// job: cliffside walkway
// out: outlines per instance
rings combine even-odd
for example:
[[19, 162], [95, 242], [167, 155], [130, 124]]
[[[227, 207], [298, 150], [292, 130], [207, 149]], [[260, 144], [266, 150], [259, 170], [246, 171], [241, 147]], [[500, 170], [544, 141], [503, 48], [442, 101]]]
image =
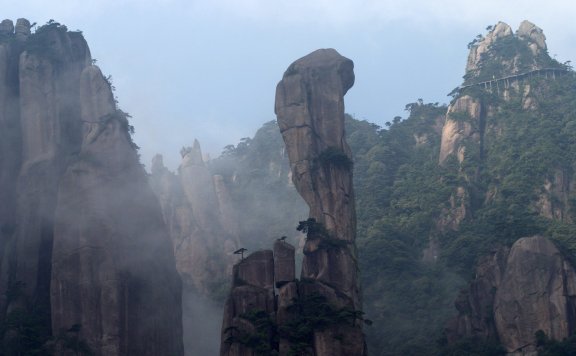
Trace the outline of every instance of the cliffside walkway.
[[467, 88], [478, 86], [482, 86], [483, 88], [492, 90], [494, 87], [499, 92], [500, 88], [506, 89], [510, 87], [511, 83], [529, 78], [530, 79], [534, 77], [540, 77], [544, 76], [546, 78], [556, 79], [556, 76], [569, 74], [576, 75], [576, 73], [568, 69], [556, 68], [543, 68], [526, 72], [490, 80], [467, 85], [460, 86], [453, 91], [450, 95], [454, 93], [458, 93]]

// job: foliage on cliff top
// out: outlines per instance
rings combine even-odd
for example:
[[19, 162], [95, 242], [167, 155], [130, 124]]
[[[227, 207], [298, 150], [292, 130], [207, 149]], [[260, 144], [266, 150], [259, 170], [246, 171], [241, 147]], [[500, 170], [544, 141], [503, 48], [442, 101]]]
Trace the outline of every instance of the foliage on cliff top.
[[[499, 37], [489, 46], [488, 51], [482, 54], [478, 64], [479, 68], [476, 70], [467, 72], [464, 76], [464, 84], [466, 85], [500, 78], [527, 72], [532, 70], [546, 68], [556, 68], [565, 70], [570, 69], [568, 65], [562, 64], [550, 57], [547, 51], [540, 50], [535, 56], [529, 46], [532, 43], [526, 38], [522, 38], [514, 34], [507, 36]], [[469, 48], [477, 47], [481, 42], [482, 37], [478, 34], [477, 40], [470, 43]], [[491, 30], [490, 25], [487, 29]]]

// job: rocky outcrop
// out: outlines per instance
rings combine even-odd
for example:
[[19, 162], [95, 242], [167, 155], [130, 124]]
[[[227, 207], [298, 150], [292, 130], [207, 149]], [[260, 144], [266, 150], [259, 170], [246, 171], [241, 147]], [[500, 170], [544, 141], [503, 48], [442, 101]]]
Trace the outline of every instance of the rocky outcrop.
[[[36, 343], [46, 339], [51, 335], [50, 306], [50, 289], [52, 246], [54, 230], [54, 217], [59, 181], [72, 154], [78, 151], [81, 140], [79, 90], [81, 70], [90, 63], [90, 53], [83, 37], [67, 32], [65, 28], [57, 25], [47, 27], [30, 36], [30, 26], [27, 20], [19, 19], [12, 33], [4, 32], [8, 41], [2, 43], [3, 65], [0, 79], [3, 100], [1, 121], [3, 126], [0, 159], [2, 166], [0, 194], [4, 199], [2, 216], [3, 236], [2, 262], [0, 294], [7, 296], [0, 310], [0, 321], [17, 313], [25, 315], [39, 315], [34, 326], [41, 331], [33, 337]], [[4, 349], [7, 353], [20, 351], [13, 341], [25, 336], [22, 330], [7, 330], [4, 336]], [[5, 29], [11, 28], [10, 21], [4, 21]]]
[[543, 30], [534, 24], [528, 21], [524, 20], [520, 25], [516, 33], [518, 37], [526, 39], [530, 42], [529, 46], [534, 56], [536, 56], [541, 53], [546, 53], [547, 49], [546, 40]]
[[[439, 163], [446, 167], [452, 157], [456, 159], [460, 176], [465, 181], [474, 184], [478, 179], [481, 168], [465, 171], [464, 166], [486, 160], [485, 143], [492, 137], [501, 135], [502, 127], [498, 126], [496, 118], [502, 111], [494, 96], [508, 102], [512, 96], [520, 96], [522, 110], [537, 110], [537, 103], [534, 97], [534, 90], [523, 75], [536, 70], [534, 76], [540, 75], [538, 71], [549, 67], [553, 61], [547, 54], [545, 39], [541, 29], [525, 20], [515, 34], [507, 24], [500, 22], [490, 27], [488, 34], [484, 37], [480, 36], [469, 45], [470, 51], [468, 58], [464, 84], [455, 91], [455, 98], [448, 107], [442, 132]], [[463, 186], [458, 186], [452, 195], [450, 208], [445, 208], [439, 220], [439, 230], [458, 230], [461, 222], [470, 216], [468, 197], [479, 193], [469, 191]], [[544, 189], [537, 207], [545, 215], [567, 215], [553, 211], [548, 187]], [[493, 198], [487, 195], [486, 200]]]
[[476, 45], [471, 47], [467, 62], [466, 69], [466, 73], [470, 72], [479, 71], [481, 67], [481, 62], [485, 59], [486, 53], [490, 50], [490, 46], [499, 39], [513, 35], [513, 32], [509, 25], [503, 22], [498, 22], [486, 36], [476, 43]]
[[[515, 34], [507, 24], [500, 22], [493, 26], [485, 37], [480, 36], [469, 45], [470, 51], [467, 62], [465, 79], [469, 85], [476, 80], [488, 80], [511, 76], [519, 73], [546, 67], [550, 63], [546, 60], [547, 52], [546, 38], [540, 28], [528, 21], [523, 21]], [[502, 49], [507, 46], [515, 46], [517, 51], [511, 52]], [[490, 61], [497, 62], [497, 64], [487, 65]], [[528, 51], [523, 51], [520, 47], [525, 47]], [[506, 41], [505, 45], [501, 44]]]
[[221, 223], [217, 198], [211, 174], [205, 166], [202, 159], [200, 146], [196, 140], [194, 147], [183, 149], [183, 161], [179, 169], [179, 174], [174, 174], [164, 167], [161, 156], [156, 156], [153, 161], [150, 179], [150, 183], [161, 203], [164, 219], [168, 227], [177, 263], [177, 268], [183, 280], [185, 290], [189, 290], [204, 296], [209, 296], [220, 283], [226, 283], [233, 264], [232, 252], [236, 249], [237, 243], [232, 235], [225, 230]]
[[546, 218], [571, 223], [572, 221], [572, 210], [570, 202], [569, 204], [571, 192], [575, 190], [575, 184], [570, 173], [564, 169], [557, 169], [550, 177], [546, 179], [538, 195], [538, 200], [535, 206], [540, 215]]
[[18, 68], [19, 51], [14, 44], [4, 40], [14, 36], [14, 23], [10, 20], [3, 20], [0, 26], [0, 160], [0, 203], [0, 321], [6, 306], [6, 295], [8, 283], [8, 274], [10, 254], [5, 253], [12, 248], [17, 216], [15, 209], [17, 197], [16, 191], [17, 181], [21, 159], [20, 105], [18, 99], [18, 85], [19, 81]]
[[550, 339], [561, 340], [572, 334], [576, 329], [576, 272], [571, 264], [554, 245], [551, 241], [539, 236], [530, 238], [520, 239], [512, 246], [507, 262], [501, 285], [496, 292], [494, 304], [494, 318], [501, 342], [509, 352], [525, 352], [534, 347], [534, 334], [541, 329]]
[[[196, 139], [193, 146], [181, 149], [182, 161], [177, 174], [172, 173], [165, 167], [161, 156], [154, 157], [151, 167], [150, 184], [160, 202], [164, 220], [167, 226], [176, 260], [176, 266], [183, 283], [183, 314], [186, 355], [212, 354], [218, 350], [218, 345], [212, 334], [218, 333], [218, 326], [206, 322], [205, 318], [219, 318], [219, 313], [213, 313], [214, 304], [218, 305], [223, 297], [222, 290], [228, 285], [233, 264], [236, 259], [232, 252], [238, 248], [237, 236], [230, 232], [238, 224], [233, 218], [234, 213], [226, 185], [217, 176], [213, 177], [203, 160], [200, 145]], [[209, 340], [198, 342], [196, 338], [204, 333]]]
[[[320, 49], [298, 60], [290, 65], [277, 87], [275, 110], [279, 126], [288, 152], [294, 185], [310, 208], [310, 218], [307, 223], [308, 238], [305, 244], [301, 278], [312, 283], [301, 292], [300, 299], [315, 293], [324, 297], [328, 302], [339, 307], [346, 306], [356, 311], [361, 311], [360, 294], [357, 277], [356, 251], [355, 247], [356, 225], [354, 194], [352, 184], [352, 156], [344, 137], [344, 96], [354, 83], [353, 62], [332, 49]], [[316, 355], [363, 355], [365, 351], [361, 327], [357, 322], [352, 329], [344, 333], [336, 326], [314, 332], [313, 348]]]
[[483, 121], [485, 117], [484, 109], [479, 99], [472, 98], [471, 96], [466, 95], [457, 98], [455, 102], [449, 106], [442, 132], [441, 148], [439, 158], [441, 164], [452, 154], [457, 154], [458, 161], [461, 163], [464, 159], [465, 155], [465, 149], [460, 145], [464, 140], [470, 139], [478, 143], [480, 142], [480, 138], [483, 133], [479, 130], [483, 125]]
[[80, 89], [84, 134], [82, 146], [77, 160], [69, 166], [60, 183], [54, 233], [51, 293], [53, 331], [64, 331], [75, 325], [82, 325], [78, 334], [97, 355], [134, 355], [182, 354], [181, 313], [181, 283], [177, 274], [171, 245], [162, 218], [160, 207], [149, 186], [128, 132], [128, 121], [116, 111], [109, 85], [96, 67], [87, 67], [82, 74]]
[[468, 291], [463, 292], [456, 304], [459, 315], [448, 328], [449, 341], [454, 341], [464, 337], [476, 337], [482, 340], [499, 341], [510, 354], [535, 354], [536, 346], [535, 333], [541, 329], [550, 339], [562, 340], [572, 334], [576, 329], [576, 271], [568, 260], [549, 239], [540, 236], [518, 239], [510, 249], [501, 249], [481, 261], [477, 269], [476, 276]]
[[[2, 263], [0, 269], [0, 290], [3, 296], [0, 321], [18, 315], [23, 325], [11, 325], [4, 333], [1, 353], [16, 354], [31, 352], [26, 347], [64, 355], [74, 352], [72, 344], [96, 355], [137, 355], [182, 354], [180, 282], [159, 206], [146, 181], [146, 174], [139, 162], [126, 116], [116, 108], [110, 85], [96, 66], [91, 65], [90, 51], [82, 35], [52, 21], [31, 34], [28, 20], [19, 19], [12, 34], [9, 20], [2, 23], [1, 34], [16, 41], [0, 42], [0, 166], [0, 197], [5, 198], [0, 215], [2, 230]], [[51, 337], [55, 340], [51, 343], [43, 343]]]
[[494, 296], [501, 284], [503, 275], [507, 264], [507, 259], [509, 252], [509, 248], [501, 248], [494, 251], [489, 255], [482, 258], [477, 264], [475, 276], [468, 289], [462, 290], [455, 303], [459, 316], [451, 320], [447, 328], [447, 332], [448, 342], [454, 343], [463, 338], [470, 337], [488, 341], [498, 341], [499, 339], [494, 320]]
[[273, 337], [275, 331], [272, 322], [275, 318], [274, 267], [274, 259], [272, 250], [263, 250], [253, 253], [235, 265], [233, 271], [233, 280], [231, 292], [226, 302], [224, 309], [220, 355], [225, 356], [250, 356], [255, 355], [259, 352], [270, 355], [275, 348]]
[[[222, 332], [221, 355], [229, 356], [263, 354], [340, 355], [364, 355], [366, 351], [361, 325], [362, 317], [357, 271], [355, 242], [356, 230], [351, 154], [344, 138], [344, 95], [354, 82], [353, 63], [331, 49], [315, 51], [290, 65], [277, 87], [275, 110], [290, 162], [292, 177], [295, 186], [310, 208], [310, 219], [300, 222], [299, 229], [307, 234], [300, 282], [295, 277], [295, 248], [285, 241], [286, 235], [274, 243], [273, 262], [269, 258], [271, 251], [262, 251], [254, 253], [234, 267], [233, 286], [225, 308]], [[275, 302], [271, 308], [268, 301], [271, 294]], [[271, 280], [269, 268], [274, 273]]]

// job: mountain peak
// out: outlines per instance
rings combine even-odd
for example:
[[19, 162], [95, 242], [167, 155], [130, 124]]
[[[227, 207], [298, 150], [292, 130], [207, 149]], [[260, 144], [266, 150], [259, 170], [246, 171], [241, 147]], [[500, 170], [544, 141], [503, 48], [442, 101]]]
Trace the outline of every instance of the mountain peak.
[[484, 36], [479, 34], [468, 46], [470, 50], [466, 66], [465, 85], [473, 84], [484, 81], [528, 72], [548, 68], [559, 68], [563, 66], [550, 57], [547, 51], [546, 38], [542, 29], [525, 19], [520, 25], [515, 34], [509, 25], [500, 21], [496, 25], [487, 27], [488, 33]]

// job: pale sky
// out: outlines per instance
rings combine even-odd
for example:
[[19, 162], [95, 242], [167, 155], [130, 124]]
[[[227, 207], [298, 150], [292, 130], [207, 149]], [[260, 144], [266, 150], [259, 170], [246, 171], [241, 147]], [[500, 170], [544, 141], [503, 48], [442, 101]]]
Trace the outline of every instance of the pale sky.
[[365, 119], [380, 125], [398, 115], [405, 117], [404, 106], [421, 98], [428, 102], [445, 103], [450, 99], [445, 95], [461, 83], [467, 54], [467, 43], [488, 26], [503, 20], [515, 30], [524, 18], [541, 27], [546, 35], [550, 54], [562, 62], [576, 59], [576, 27], [574, 23], [576, 4], [572, 1], [494, 0], [472, 1], [450, 0], [379, 0], [43, 0], [2, 0], [1, 17], [15, 20], [21, 16], [41, 25], [52, 19], [68, 26], [69, 30], [82, 30], [104, 74], [112, 76], [120, 107], [133, 116], [132, 123], [136, 129], [135, 141], [141, 148], [142, 162], [148, 165], [153, 154], [161, 152], [168, 167], [175, 169], [179, 161], [179, 150], [198, 138], [205, 152], [216, 157], [225, 145], [237, 143], [241, 137], [252, 136], [264, 122], [275, 119], [273, 111], [275, 86], [290, 63], [318, 48], [334, 48], [355, 62], [356, 83], [346, 96], [346, 111], [360, 119]]

